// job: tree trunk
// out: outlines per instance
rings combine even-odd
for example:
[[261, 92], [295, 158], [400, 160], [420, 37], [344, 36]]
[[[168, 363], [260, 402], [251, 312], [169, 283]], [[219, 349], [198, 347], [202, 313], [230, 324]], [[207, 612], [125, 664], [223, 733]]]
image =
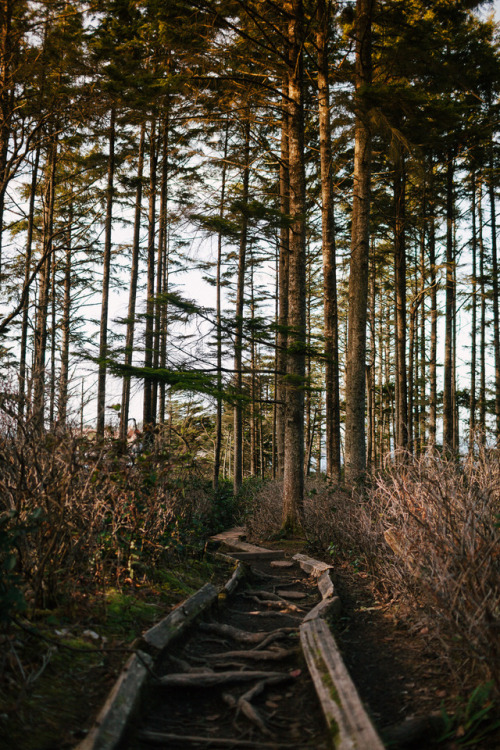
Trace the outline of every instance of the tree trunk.
[[287, 94], [284, 90], [282, 98], [281, 145], [281, 153], [279, 173], [280, 208], [282, 219], [280, 232], [278, 286], [279, 290], [278, 301], [279, 310], [277, 336], [276, 363], [277, 379], [276, 402], [276, 478], [283, 479], [284, 461], [285, 411], [286, 397], [286, 361], [288, 305], [289, 245], [290, 230], [289, 225], [290, 203], [289, 166], [288, 115]]
[[453, 219], [454, 198], [453, 191], [454, 159], [450, 151], [448, 155], [446, 201], [446, 268], [445, 331], [444, 379], [443, 398], [443, 449], [453, 451], [454, 441], [454, 413], [453, 390], [453, 325], [455, 309], [454, 262]]
[[366, 465], [365, 444], [365, 381], [369, 238], [371, 162], [372, 150], [366, 103], [364, 95], [371, 82], [372, 71], [371, 56], [371, 28], [373, 0], [356, 0], [356, 42], [355, 145], [354, 159], [351, 252], [348, 299], [349, 317], [346, 369], [345, 473], [347, 482], [351, 484], [364, 478]]
[[[429, 226], [429, 255], [430, 277], [430, 311], [431, 323], [430, 340], [429, 363], [429, 446], [436, 447], [437, 416], [437, 285], [435, 227], [434, 205], [432, 203], [430, 207]], [[433, 196], [433, 165], [431, 161], [430, 168], [431, 183], [430, 186], [430, 195]]]
[[[243, 208], [241, 221], [236, 300], [235, 323], [234, 356], [235, 384], [236, 398], [240, 398], [242, 394], [242, 353], [244, 298], [244, 289], [248, 227], [248, 217], [245, 209], [249, 198], [249, 173], [250, 151], [250, 122], [247, 116], [244, 127], [243, 174], [242, 204]], [[243, 419], [242, 404], [239, 400], [235, 403], [234, 410], [234, 477], [233, 482], [235, 494], [240, 490], [243, 477]]]
[[318, 99], [322, 208], [322, 234], [325, 356], [325, 408], [326, 430], [326, 476], [338, 482], [341, 474], [340, 447], [340, 414], [337, 292], [336, 275], [336, 259], [332, 171], [330, 110], [328, 44], [330, 21], [325, 0], [319, 0], [317, 7], [318, 25], [316, 40], [318, 51]]
[[[150, 128], [149, 179], [148, 243], [147, 256], [146, 316], [145, 321], [145, 355], [144, 364], [146, 368], [152, 368], [154, 355], [154, 318], [155, 304], [154, 300], [155, 286], [155, 230], [156, 208], [157, 162], [156, 135], [156, 121], [153, 117]], [[144, 429], [153, 427], [156, 420], [156, 415], [153, 411], [153, 391], [155, 387], [151, 380], [146, 379], [144, 383], [143, 412], [143, 425]]]
[[11, 118], [13, 109], [12, 102], [12, 85], [11, 72], [13, 52], [12, 45], [12, 23], [15, 0], [1, 0], [0, 5], [0, 274], [2, 273], [3, 263], [3, 219], [5, 195], [8, 179], [8, 149], [11, 125]]
[[[168, 313], [168, 304], [165, 296], [168, 291], [168, 162], [169, 136], [169, 117], [168, 106], [162, 129], [162, 161], [160, 185], [160, 198], [157, 261], [157, 267], [155, 317], [155, 331], [154, 364], [155, 368], [166, 366], [166, 348]], [[165, 382], [161, 382], [153, 391], [153, 401], [152, 408], [159, 424], [164, 424], [165, 420], [166, 394]]]
[[[213, 487], [216, 491], [219, 484], [220, 462], [222, 439], [222, 339], [221, 316], [221, 281], [222, 259], [222, 233], [220, 230], [218, 234], [217, 255], [216, 280], [216, 326], [217, 368], [217, 400], [215, 434], [214, 457], [213, 475], [212, 482]], [[219, 218], [222, 220], [224, 218], [228, 139], [228, 134], [229, 126], [227, 121], [226, 124], [224, 138], [224, 152], [222, 168], [222, 179], [219, 210]]]
[[58, 410], [58, 422], [62, 429], [66, 426], [67, 416], [69, 373], [69, 350], [71, 329], [70, 326], [71, 304], [72, 270], [72, 234], [73, 212], [73, 203], [71, 202], [69, 209], [68, 224], [66, 235], [66, 239], [64, 277], [64, 294], [62, 308], [61, 331], [61, 363], [59, 379]]
[[469, 418], [469, 452], [472, 456], [475, 443], [476, 421], [476, 377], [477, 355], [477, 228], [476, 205], [476, 174], [475, 165], [471, 165], [471, 210], [472, 228], [471, 245], [472, 257], [471, 261], [472, 305], [471, 338], [471, 358], [470, 381]]
[[[137, 292], [139, 261], [141, 215], [144, 158], [145, 125], [144, 122], [141, 126], [137, 170], [137, 182], [135, 204], [134, 226], [128, 308], [124, 364], [128, 366], [132, 365], [135, 325], [135, 315]], [[130, 399], [130, 376], [123, 376], [122, 403], [120, 425], [120, 439], [126, 441], [129, 417]]]
[[478, 186], [478, 224], [479, 266], [480, 290], [480, 316], [481, 320], [480, 329], [480, 377], [479, 400], [479, 426], [481, 433], [481, 441], [484, 442], [486, 437], [486, 300], [485, 277], [485, 254], [483, 236], [483, 222], [482, 199], [483, 188], [481, 179], [480, 178]]
[[[405, 450], [408, 446], [408, 405], [407, 382], [406, 349], [406, 259], [405, 224], [405, 166], [403, 154], [398, 154], [395, 165], [394, 192], [394, 215], [395, 219], [394, 232], [394, 265], [395, 285], [396, 359], [396, 449]], [[414, 329], [414, 320], [412, 320], [412, 332]]]
[[[23, 307], [21, 331], [20, 353], [19, 376], [19, 405], [18, 416], [20, 424], [24, 419], [26, 406], [26, 377], [27, 347], [29, 320], [30, 302], [29, 291], [26, 296], [26, 300]], [[36, 186], [37, 187], [40, 152], [40, 145], [36, 149], [32, 172], [28, 216], [24, 281], [23, 289], [27, 289], [31, 273], [32, 256], [33, 236], [35, 212]]]
[[499, 299], [498, 266], [495, 195], [494, 176], [493, 146], [490, 142], [490, 159], [489, 182], [488, 187], [490, 208], [491, 241], [492, 263], [492, 281], [493, 315], [493, 335], [495, 378], [495, 442], [500, 446], [500, 322]]
[[305, 203], [304, 132], [303, 87], [302, 73], [303, 63], [303, 0], [293, 0], [285, 4], [291, 18], [288, 26], [290, 55], [288, 74], [288, 118], [290, 205], [291, 225], [289, 248], [287, 372], [287, 384], [285, 422], [285, 451], [283, 485], [283, 531], [293, 533], [302, 527], [304, 472], [304, 399], [306, 332], [306, 302]]
[[103, 271], [100, 328], [97, 408], [97, 419], [96, 432], [98, 437], [103, 437], [104, 433], [105, 417], [106, 383], [106, 368], [109, 299], [111, 256], [112, 222], [113, 197], [114, 193], [115, 151], [115, 110], [112, 106], [110, 114], [108, 161], [107, 172], [106, 206], [103, 260]]
[[40, 271], [39, 292], [35, 330], [33, 389], [33, 408], [35, 421], [39, 429], [43, 429], [44, 421], [45, 365], [47, 338], [48, 306], [51, 282], [51, 270], [53, 247], [53, 225], [55, 194], [55, 183], [57, 156], [57, 134], [53, 131], [49, 139], [46, 169], [43, 214], [43, 230], [42, 253], [45, 259]]

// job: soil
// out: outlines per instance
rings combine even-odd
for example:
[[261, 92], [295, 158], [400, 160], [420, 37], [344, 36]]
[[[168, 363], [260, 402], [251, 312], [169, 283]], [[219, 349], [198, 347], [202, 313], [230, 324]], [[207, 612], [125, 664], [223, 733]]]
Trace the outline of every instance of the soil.
[[[289, 654], [278, 661], [251, 660], [231, 656], [224, 667], [217, 667], [208, 655], [254, 648], [210, 632], [195, 630], [175, 648], [175, 654], [168, 653], [156, 667], [158, 677], [179, 672], [179, 658], [193, 669], [212, 668], [221, 671], [248, 669], [285, 674], [286, 680], [283, 684], [270, 684], [249, 703], [263, 723], [260, 727], [237, 708], [237, 702], [259, 679], [243, 685], [228, 684], [220, 687], [152, 688], [148, 711], [134, 735], [126, 746], [126, 750], [145, 750], [153, 745], [144, 739], [144, 732], [165, 733], [184, 737], [177, 742], [172, 739], [158, 745], [173, 750], [204, 746], [186, 740], [186, 736], [243, 741], [256, 748], [270, 746], [317, 750], [329, 750], [329, 737], [321, 710], [298, 643], [298, 627], [305, 612], [314, 606], [320, 598], [314, 581], [304, 574], [297, 565], [285, 570], [272, 567], [270, 562], [251, 562], [250, 591], [247, 584], [237, 590], [228, 603], [212, 614], [211, 622], [221, 622], [251, 633], [290, 629], [265, 650], [279, 647]], [[266, 607], [262, 598], [269, 592], [285, 597], [289, 591], [306, 595], [280, 611]]]
[[[461, 687], [442, 654], [441, 648], [424, 625], [400, 610], [400, 604], [378, 597], [374, 584], [366, 573], [356, 569], [348, 562], [336, 566], [333, 575], [336, 588], [342, 602], [342, 614], [332, 629], [344, 660], [361, 698], [382, 738], [390, 748], [396, 746], [394, 731], [413, 719], [430, 717], [430, 726], [422, 730], [413, 742], [409, 739], [402, 746], [419, 750], [425, 750], [437, 747], [443, 750], [458, 750], [465, 747], [481, 750], [496, 750], [500, 748], [500, 730], [488, 731], [483, 739], [476, 730], [477, 741], [473, 740], [474, 733], [460, 741], [468, 730], [466, 716], [461, 724], [459, 717], [463, 711], [463, 702], [460, 698]], [[456, 718], [455, 724], [456, 738], [438, 740], [443, 735], [443, 714]]]

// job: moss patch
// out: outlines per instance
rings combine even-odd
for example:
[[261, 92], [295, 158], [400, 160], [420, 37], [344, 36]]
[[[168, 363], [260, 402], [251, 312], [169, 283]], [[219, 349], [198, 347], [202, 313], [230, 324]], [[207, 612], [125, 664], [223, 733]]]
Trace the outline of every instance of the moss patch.
[[227, 564], [195, 560], [187, 560], [176, 566], [157, 570], [138, 584], [109, 587], [99, 593], [86, 594], [76, 588], [71, 597], [55, 610], [37, 610], [31, 621], [22, 622], [32, 633], [13, 624], [7, 632], [0, 633], [1, 649], [5, 655], [0, 670], [0, 748], [24, 750], [65, 750], [74, 747], [84, 736], [114, 683], [136, 639], [176, 605], [209, 581], [218, 584], [224, 583], [230, 575]]

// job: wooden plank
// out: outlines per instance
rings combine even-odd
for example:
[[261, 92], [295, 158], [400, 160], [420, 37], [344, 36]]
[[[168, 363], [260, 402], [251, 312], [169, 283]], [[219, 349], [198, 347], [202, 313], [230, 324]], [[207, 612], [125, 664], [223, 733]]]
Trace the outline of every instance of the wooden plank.
[[224, 587], [223, 591], [228, 597], [235, 591], [239, 584], [246, 576], [248, 571], [248, 567], [243, 563], [239, 562], [236, 568], [231, 577], [226, 583]]
[[246, 537], [246, 527], [236, 527], [231, 529], [212, 536], [210, 537], [210, 541], [217, 542], [223, 542], [229, 539], [230, 540], [234, 539], [237, 541]]
[[148, 645], [160, 650], [164, 648], [175, 638], [182, 634], [202, 612], [210, 607], [218, 599], [218, 590], [211, 584], [207, 583], [203, 587], [160, 622], [144, 633], [143, 638]]
[[141, 701], [149, 672], [153, 664], [153, 659], [141, 651], [132, 655], [125, 665], [87, 737], [79, 744], [75, 750], [115, 750], [120, 744], [140, 708]]
[[320, 618], [316, 618], [300, 625], [300, 639], [306, 662], [331, 733], [332, 745], [338, 750], [384, 750], [384, 746], [377, 734], [362, 704], [355, 687], [346, 668], [334, 639], [326, 623]]
[[307, 573], [315, 577], [319, 577], [323, 572], [332, 568], [332, 565], [314, 559], [302, 554], [298, 553], [293, 556], [293, 560], [297, 561], [302, 569]]
[[322, 596], [322, 599], [325, 599], [333, 597], [335, 593], [334, 585], [332, 580], [331, 575], [329, 570], [325, 570], [319, 577], [317, 583], [318, 588]]
[[261, 559], [271, 559], [283, 557], [283, 550], [273, 550], [254, 545], [249, 543], [233, 539], [228, 539], [223, 542], [223, 548], [230, 550], [231, 555], [239, 559], [252, 559], [256, 560]]
[[336, 596], [331, 598], [323, 599], [321, 602], [308, 612], [304, 618], [303, 622], [307, 622], [319, 617], [325, 619], [333, 619], [339, 616], [341, 612], [341, 602], [340, 597]]

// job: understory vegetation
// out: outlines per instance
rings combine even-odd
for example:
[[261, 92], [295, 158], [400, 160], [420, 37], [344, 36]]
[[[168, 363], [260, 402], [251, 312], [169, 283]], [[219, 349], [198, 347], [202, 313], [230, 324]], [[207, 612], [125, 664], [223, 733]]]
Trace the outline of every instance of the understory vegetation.
[[[160, 433], [139, 456], [114, 438], [99, 442], [68, 432], [41, 434], [27, 425], [4, 438], [0, 446], [0, 638], [4, 646], [0, 669], [0, 713], [3, 721], [16, 709], [22, 723], [36, 707], [36, 696], [52, 700], [55, 712], [63, 685], [53, 676], [69, 669], [75, 685], [93, 679], [100, 688], [94, 709], [110, 687], [109, 672], [117, 669], [139, 633], [209, 579], [221, 574], [203, 554], [207, 537], [233, 524], [245, 522], [251, 539], [264, 540], [279, 536], [282, 526], [282, 483], [248, 479], [237, 497], [227, 482], [214, 491], [202, 463], [172, 462]], [[306, 480], [304, 527], [309, 552], [368, 574], [376, 588], [418, 632], [425, 631], [445, 658], [464, 696], [483, 690], [488, 706], [500, 687], [500, 657], [498, 634], [500, 603], [500, 470], [498, 452], [482, 448], [465, 460], [447, 459], [433, 451], [420, 457], [401, 455], [361, 491], [349, 491], [320, 477]]]
[[[372, 478], [372, 484], [362, 492], [352, 493], [321, 480], [310, 480], [306, 485], [304, 513], [305, 529], [310, 547], [319, 553], [329, 552], [334, 563], [347, 558], [352, 566], [361, 567], [369, 573], [377, 589], [398, 606], [402, 614], [414, 622], [415, 632], [424, 629], [448, 662], [450, 669], [465, 693], [478, 684], [492, 681], [498, 690], [500, 686], [500, 650], [498, 634], [500, 611], [500, 468], [498, 452], [482, 449], [476, 454], [463, 461], [445, 458], [433, 451], [419, 458], [404, 454], [381, 474]], [[280, 484], [276, 482], [267, 484], [257, 496], [247, 525], [252, 535], [262, 539], [279, 533], [281, 522]]]

